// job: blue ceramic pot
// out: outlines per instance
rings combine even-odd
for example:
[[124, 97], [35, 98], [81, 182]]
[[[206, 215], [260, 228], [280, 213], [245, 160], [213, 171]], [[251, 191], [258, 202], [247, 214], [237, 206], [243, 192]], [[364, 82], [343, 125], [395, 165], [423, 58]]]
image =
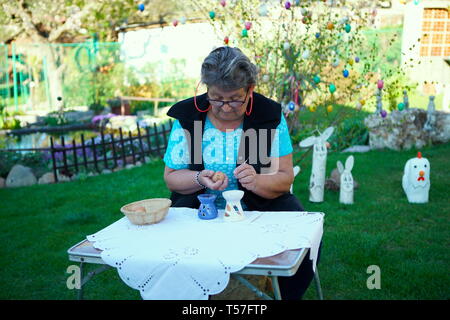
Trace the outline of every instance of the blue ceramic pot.
[[216, 195], [212, 194], [202, 194], [197, 196], [201, 203], [198, 212], [198, 217], [201, 219], [208, 220], [216, 218], [218, 215], [218, 211], [216, 207], [214, 202], [216, 198]]

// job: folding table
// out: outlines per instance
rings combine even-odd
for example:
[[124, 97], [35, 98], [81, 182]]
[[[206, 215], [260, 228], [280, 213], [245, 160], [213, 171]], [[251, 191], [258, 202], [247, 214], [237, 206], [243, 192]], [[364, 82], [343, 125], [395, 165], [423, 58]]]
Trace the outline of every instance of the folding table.
[[[281, 253], [269, 257], [259, 258], [254, 261], [239, 271], [230, 275], [251, 290], [257, 295], [264, 299], [270, 300], [274, 299], [257, 288], [243, 277], [240, 275], [256, 275], [271, 277], [275, 300], [281, 300], [281, 296], [278, 281], [278, 276], [292, 276], [296, 272], [303, 260], [307, 255], [309, 248], [302, 248], [293, 250], [287, 250]], [[80, 262], [81, 284], [80, 289], [78, 289], [78, 299], [83, 299], [83, 285], [87, 283], [92, 277], [110, 268], [101, 258], [101, 250], [94, 248], [93, 243], [87, 240], [84, 240], [71, 247], [68, 251], [69, 261]], [[318, 299], [323, 300], [323, 298], [318, 271], [317, 266], [316, 269], [314, 279]], [[96, 264], [101, 266], [85, 275], [83, 273], [83, 266], [86, 264]]]

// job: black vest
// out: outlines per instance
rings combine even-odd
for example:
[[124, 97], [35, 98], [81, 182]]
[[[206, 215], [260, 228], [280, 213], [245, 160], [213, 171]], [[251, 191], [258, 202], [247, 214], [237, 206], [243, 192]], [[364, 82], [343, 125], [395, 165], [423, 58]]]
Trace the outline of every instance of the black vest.
[[[270, 167], [270, 154], [271, 146], [275, 131], [281, 120], [281, 105], [278, 103], [255, 92], [253, 94], [253, 108], [250, 116], [244, 115], [243, 128], [243, 132], [241, 138], [236, 166], [247, 160], [248, 164], [252, 165], [257, 173], [260, 173], [262, 168], [266, 167]], [[167, 115], [178, 120], [185, 131], [189, 132], [186, 136], [190, 159], [189, 170], [200, 171], [204, 169], [202, 151], [196, 155], [192, 152], [196, 143], [196, 150], [202, 150], [202, 141], [203, 133], [206, 117], [206, 112], [199, 112], [195, 107], [193, 97], [174, 104], [167, 113]], [[261, 197], [252, 192], [244, 189], [238, 180], [238, 188], [246, 192], [243, 199], [249, 210], [259, 210], [263, 211], [269, 200]], [[191, 197], [193, 202], [191, 207], [198, 207], [199, 203], [196, 196], [205, 192], [205, 188], [195, 193], [190, 195], [183, 195], [176, 192], [172, 192], [171, 199], [174, 203], [181, 197]], [[196, 97], [197, 107], [202, 110], [206, 110], [209, 105], [205, 94]], [[251, 141], [246, 134], [247, 130], [254, 130], [256, 134], [256, 149], [253, 145], [253, 150], [257, 150], [256, 154], [250, 152], [250, 145]], [[197, 126], [194, 126], [194, 121], [197, 121]], [[201, 128], [199, 125], [201, 121]]]

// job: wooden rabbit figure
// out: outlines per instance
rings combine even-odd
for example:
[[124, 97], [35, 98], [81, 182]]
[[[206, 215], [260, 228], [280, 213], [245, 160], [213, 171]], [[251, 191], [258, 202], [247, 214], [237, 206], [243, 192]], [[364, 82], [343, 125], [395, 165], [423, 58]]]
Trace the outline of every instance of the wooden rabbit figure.
[[303, 140], [298, 145], [303, 148], [313, 146], [313, 152], [312, 171], [310, 179], [309, 191], [310, 191], [309, 197], [309, 201], [314, 202], [323, 202], [324, 198], [325, 173], [326, 169], [327, 151], [326, 143], [327, 139], [331, 136], [334, 130], [334, 127], [329, 127], [319, 136], [311, 136]]
[[339, 199], [340, 203], [347, 204], [353, 204], [354, 200], [354, 184], [353, 177], [351, 171], [353, 167], [354, 163], [354, 158], [351, 154], [346, 160], [345, 165], [345, 169], [341, 162], [337, 160], [337, 167], [340, 174], [340, 195]]

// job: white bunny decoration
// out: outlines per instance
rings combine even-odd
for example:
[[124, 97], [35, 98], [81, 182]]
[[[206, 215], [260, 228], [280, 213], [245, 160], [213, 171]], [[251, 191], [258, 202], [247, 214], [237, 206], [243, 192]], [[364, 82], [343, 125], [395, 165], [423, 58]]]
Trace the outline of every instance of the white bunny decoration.
[[328, 127], [323, 133], [318, 136], [311, 136], [303, 140], [298, 145], [303, 148], [313, 146], [313, 151], [312, 170], [310, 180], [309, 191], [310, 189], [309, 201], [314, 202], [323, 202], [324, 198], [325, 173], [326, 169], [327, 151], [326, 143], [327, 139], [331, 136], [334, 130], [334, 127]]
[[404, 173], [402, 181], [402, 185], [405, 192], [410, 203], [427, 203], [429, 199], [429, 192], [431, 183], [430, 180], [430, 163], [426, 158], [422, 158], [421, 152], [418, 152], [418, 156], [407, 161], [404, 168]]
[[340, 174], [340, 195], [339, 199], [340, 203], [347, 204], [353, 204], [354, 200], [354, 184], [353, 177], [351, 171], [353, 167], [354, 163], [354, 158], [351, 154], [346, 160], [345, 165], [345, 169], [341, 161], [337, 161], [337, 167]]

